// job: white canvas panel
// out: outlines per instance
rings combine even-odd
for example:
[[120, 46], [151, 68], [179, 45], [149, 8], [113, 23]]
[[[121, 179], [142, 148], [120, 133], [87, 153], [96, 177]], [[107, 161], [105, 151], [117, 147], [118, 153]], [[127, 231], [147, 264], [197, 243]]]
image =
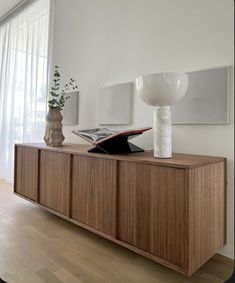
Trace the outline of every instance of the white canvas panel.
[[122, 125], [131, 123], [131, 105], [132, 83], [130, 82], [126, 83], [118, 84], [105, 87], [100, 87], [99, 90], [98, 113], [98, 120], [99, 124], [104, 125]]

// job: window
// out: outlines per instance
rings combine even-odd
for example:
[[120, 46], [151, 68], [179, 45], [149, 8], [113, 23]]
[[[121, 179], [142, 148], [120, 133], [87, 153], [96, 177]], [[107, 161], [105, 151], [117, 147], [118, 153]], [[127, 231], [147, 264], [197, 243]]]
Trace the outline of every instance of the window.
[[0, 177], [8, 181], [12, 181], [13, 171], [13, 161], [14, 143], [21, 142], [37, 142], [42, 141], [45, 128], [45, 119], [47, 106], [48, 64], [50, 13], [50, 1], [46, 0], [32, 0], [27, 1], [14, 12], [0, 22]]

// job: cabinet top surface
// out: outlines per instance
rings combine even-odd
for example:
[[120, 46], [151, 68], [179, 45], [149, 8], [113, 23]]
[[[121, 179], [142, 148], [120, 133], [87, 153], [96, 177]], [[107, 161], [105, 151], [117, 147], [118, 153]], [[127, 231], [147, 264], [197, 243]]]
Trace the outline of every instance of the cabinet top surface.
[[192, 168], [204, 166], [211, 164], [225, 161], [226, 159], [222, 157], [205, 156], [201, 155], [196, 155], [177, 153], [173, 153], [172, 158], [164, 159], [154, 158], [153, 151], [147, 151], [139, 153], [125, 154], [115, 154], [91, 153], [87, 151], [93, 146], [86, 145], [72, 144], [66, 143], [60, 147], [50, 147], [43, 143], [27, 143], [29, 144], [23, 143], [25, 144], [16, 144], [16, 146], [20, 146], [27, 147], [56, 152], [67, 153], [78, 155], [82, 155], [86, 156], [119, 160], [144, 163], [163, 166], [181, 168]]

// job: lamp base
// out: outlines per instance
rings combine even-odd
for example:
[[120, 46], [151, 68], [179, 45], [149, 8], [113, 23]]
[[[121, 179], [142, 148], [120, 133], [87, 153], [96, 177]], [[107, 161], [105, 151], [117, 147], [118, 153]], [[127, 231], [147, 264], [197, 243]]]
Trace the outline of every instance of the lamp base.
[[154, 157], [159, 158], [171, 158], [172, 156], [172, 127], [171, 116], [170, 107], [168, 106], [163, 106], [165, 107], [160, 107], [154, 111], [154, 117], [153, 129], [154, 135]]

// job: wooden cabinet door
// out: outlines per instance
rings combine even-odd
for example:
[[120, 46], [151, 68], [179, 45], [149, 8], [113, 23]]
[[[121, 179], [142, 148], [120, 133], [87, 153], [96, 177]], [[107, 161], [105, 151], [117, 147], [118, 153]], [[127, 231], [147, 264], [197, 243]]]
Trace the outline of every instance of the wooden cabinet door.
[[151, 253], [183, 269], [186, 265], [186, 256], [188, 249], [188, 198], [187, 189], [185, 185], [185, 171], [180, 169], [128, 162], [121, 161], [119, 165], [118, 210], [118, 238], [143, 250]]
[[70, 175], [70, 155], [65, 153], [60, 153], [51, 151], [41, 151], [40, 166], [40, 204], [44, 205], [49, 208], [63, 214], [63, 215], [69, 216], [69, 197]]
[[73, 172], [72, 195], [72, 218], [111, 236], [115, 237], [116, 233], [116, 161], [114, 160], [81, 156], [73, 156]]
[[14, 191], [17, 193], [32, 200], [36, 201], [37, 199], [38, 173], [38, 150], [36, 149], [30, 148], [28, 147], [16, 146], [15, 155], [15, 170]]

